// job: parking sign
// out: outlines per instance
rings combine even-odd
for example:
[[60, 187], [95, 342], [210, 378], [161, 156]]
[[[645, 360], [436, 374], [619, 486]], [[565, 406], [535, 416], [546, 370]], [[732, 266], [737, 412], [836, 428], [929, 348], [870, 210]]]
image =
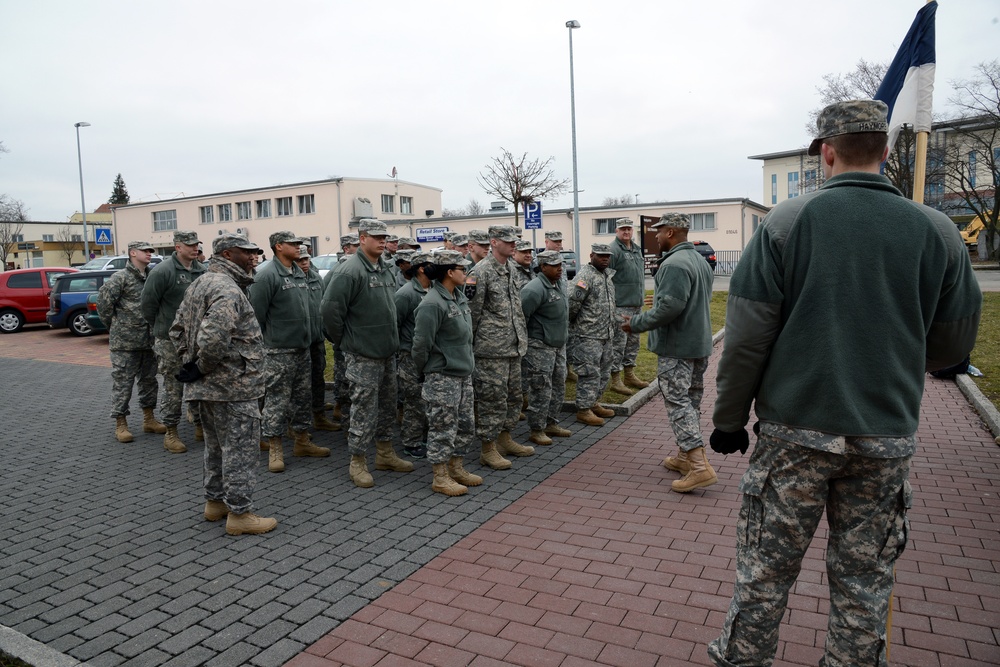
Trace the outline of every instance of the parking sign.
[[541, 202], [532, 202], [524, 204], [524, 213], [525, 229], [535, 230], [542, 229], [542, 207]]

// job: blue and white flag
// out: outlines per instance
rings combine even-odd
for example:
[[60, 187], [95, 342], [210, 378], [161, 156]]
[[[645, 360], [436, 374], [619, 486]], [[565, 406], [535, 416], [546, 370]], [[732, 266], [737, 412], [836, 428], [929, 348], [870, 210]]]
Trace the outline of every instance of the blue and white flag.
[[938, 6], [936, 0], [926, 4], [917, 14], [896, 55], [888, 69], [875, 97], [889, 105], [889, 148], [893, 148], [900, 130], [904, 124], [912, 125], [915, 132], [930, 132], [932, 119], [932, 104], [936, 58], [935, 49], [935, 15]]

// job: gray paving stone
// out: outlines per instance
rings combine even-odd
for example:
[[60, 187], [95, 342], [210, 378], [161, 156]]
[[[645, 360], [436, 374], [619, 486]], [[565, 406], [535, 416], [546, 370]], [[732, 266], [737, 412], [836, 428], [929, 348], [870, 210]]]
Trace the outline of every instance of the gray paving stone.
[[307, 645], [288, 639], [283, 639], [252, 658], [251, 663], [260, 667], [276, 667], [283, 664], [290, 659], [305, 649]]
[[154, 628], [145, 631], [137, 635], [115, 647], [115, 651], [127, 658], [133, 658], [160, 644], [171, 637], [170, 633], [160, 629]]
[[100, 635], [93, 639], [80, 644], [71, 650], [70, 653], [75, 658], [86, 661], [114, 648], [128, 639], [125, 635], [113, 631], [109, 631]]
[[213, 634], [213, 631], [208, 628], [196, 625], [188, 628], [158, 644], [156, 647], [173, 655], [178, 655], [188, 651]]
[[81, 599], [76, 599], [64, 604], [53, 608], [39, 615], [39, 618], [47, 623], [55, 623], [69, 617], [79, 613], [91, 606], [88, 601]]
[[212, 658], [206, 663], [206, 667], [241, 667], [250, 664], [250, 660], [260, 652], [259, 648], [250, 644], [244, 643], [240, 643], [233, 646]]
[[186, 609], [186, 610], [170, 617], [159, 625], [159, 627], [169, 633], [174, 634], [179, 632], [197, 623], [211, 615], [211, 611], [198, 607]]
[[136, 656], [130, 658], [128, 663], [129, 667], [157, 667], [170, 660], [172, 656], [171, 655], [156, 648], [151, 648]]
[[118, 628], [118, 631], [131, 637], [135, 636], [154, 628], [165, 620], [170, 616], [159, 609], [154, 609], [147, 612], [141, 616], [123, 625]]
[[348, 595], [330, 606], [323, 614], [340, 621], [345, 620], [369, 603], [368, 599], [352, 595]]
[[272, 601], [257, 609], [251, 613], [244, 617], [244, 621], [249, 624], [259, 628], [264, 626], [279, 618], [291, 608], [287, 605]]
[[186, 652], [176, 656], [164, 663], [164, 667], [197, 667], [206, 663], [216, 655], [211, 650], [204, 647], [197, 646]]
[[97, 667], [115, 667], [122, 664], [126, 661], [126, 658], [114, 652], [109, 650], [88, 660], [88, 666]]
[[250, 609], [235, 604], [228, 605], [210, 616], [202, 620], [200, 624], [216, 631], [220, 630], [230, 624], [242, 619], [251, 613]]

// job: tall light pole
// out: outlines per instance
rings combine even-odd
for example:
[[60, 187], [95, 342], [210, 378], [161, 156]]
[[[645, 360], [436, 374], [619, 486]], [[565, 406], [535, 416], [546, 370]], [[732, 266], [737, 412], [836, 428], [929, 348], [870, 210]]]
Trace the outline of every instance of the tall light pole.
[[580, 23], [574, 19], [565, 23], [569, 33], [570, 84], [571, 88], [571, 112], [573, 176], [573, 214], [574, 242], [575, 250], [578, 256], [578, 262], [582, 261], [583, 254], [580, 245], [578, 181], [576, 132], [574, 75], [573, 58], [573, 46], [572, 33], [573, 29], [580, 28]]
[[84, 197], [84, 189], [82, 169], [82, 161], [80, 143], [80, 136], [79, 129], [82, 127], [89, 127], [91, 123], [85, 122], [75, 122], [78, 153], [78, 161], [80, 182], [81, 202], [81, 210], [83, 225], [83, 236], [85, 248], [85, 263], [90, 260], [89, 253], [89, 245], [88, 232], [86, 218], [86, 209]]

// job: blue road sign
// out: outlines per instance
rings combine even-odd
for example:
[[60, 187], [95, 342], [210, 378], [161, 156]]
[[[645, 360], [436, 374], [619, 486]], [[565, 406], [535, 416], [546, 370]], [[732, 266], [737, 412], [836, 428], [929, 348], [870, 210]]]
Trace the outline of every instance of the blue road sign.
[[415, 231], [416, 236], [415, 237], [418, 243], [440, 242], [444, 241], [444, 234], [449, 231], [449, 226], [441, 226], [443, 227], [417, 228]]
[[525, 229], [535, 230], [542, 229], [542, 207], [541, 202], [533, 202], [524, 205], [524, 213]]
[[113, 245], [112, 240], [112, 231], [108, 228], [95, 228], [95, 243], [98, 245]]

